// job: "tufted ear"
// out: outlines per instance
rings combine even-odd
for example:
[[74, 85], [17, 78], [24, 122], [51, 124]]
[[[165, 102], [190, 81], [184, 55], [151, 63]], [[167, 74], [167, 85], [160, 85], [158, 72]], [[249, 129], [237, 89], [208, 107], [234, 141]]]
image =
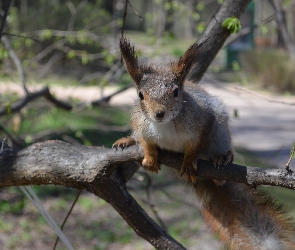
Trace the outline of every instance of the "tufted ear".
[[181, 84], [183, 83], [186, 77], [194, 63], [195, 63], [197, 55], [199, 52], [201, 47], [209, 38], [204, 41], [205, 42], [197, 43], [197, 42], [190, 46], [183, 56], [181, 57], [177, 63], [172, 63], [170, 67], [171, 70], [176, 77], [176, 78], [180, 83]]
[[131, 77], [137, 85], [138, 85], [142, 78], [144, 72], [141, 71], [141, 67], [139, 65], [137, 56], [135, 51], [134, 46], [131, 45], [129, 41], [126, 37], [121, 37], [119, 44], [120, 50], [125, 62], [127, 70]]

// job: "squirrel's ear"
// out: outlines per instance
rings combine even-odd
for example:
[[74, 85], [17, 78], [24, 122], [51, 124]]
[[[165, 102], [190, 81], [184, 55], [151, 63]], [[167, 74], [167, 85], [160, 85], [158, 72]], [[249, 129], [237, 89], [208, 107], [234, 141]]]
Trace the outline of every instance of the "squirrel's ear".
[[190, 46], [183, 56], [181, 57], [177, 63], [171, 64], [171, 68], [172, 72], [176, 75], [177, 80], [181, 83], [183, 82], [191, 68], [195, 62], [196, 61], [196, 57], [200, 50], [200, 48], [208, 39], [206, 41], [199, 43], [197, 43], [197, 42]]
[[131, 77], [137, 85], [141, 81], [143, 74], [140, 69], [140, 67], [138, 63], [138, 59], [135, 52], [134, 46], [132, 46], [126, 37], [121, 37], [120, 41], [119, 42], [120, 50], [126, 64], [126, 66], [127, 70]]

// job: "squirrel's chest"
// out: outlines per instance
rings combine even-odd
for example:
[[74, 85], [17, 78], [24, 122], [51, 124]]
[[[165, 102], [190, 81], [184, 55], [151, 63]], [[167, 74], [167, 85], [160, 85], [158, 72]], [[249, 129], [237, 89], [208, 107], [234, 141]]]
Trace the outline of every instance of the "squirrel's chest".
[[179, 152], [184, 152], [184, 146], [186, 141], [190, 140], [191, 136], [189, 133], [185, 133], [184, 131], [180, 131], [176, 129], [175, 125], [173, 122], [163, 123], [151, 122], [142, 133], [142, 136], [149, 140], [153, 141], [155, 143], [161, 148], [168, 150]]

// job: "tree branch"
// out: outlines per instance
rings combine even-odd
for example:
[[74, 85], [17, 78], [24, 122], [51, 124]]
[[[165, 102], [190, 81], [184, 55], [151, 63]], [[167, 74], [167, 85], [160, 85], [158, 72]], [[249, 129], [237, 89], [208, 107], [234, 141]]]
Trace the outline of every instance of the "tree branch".
[[283, 10], [280, 5], [278, 7], [276, 4], [274, 0], [268, 0], [269, 3], [273, 9], [275, 13], [275, 16], [277, 24], [278, 30], [281, 34], [286, 47], [288, 52], [289, 52], [290, 57], [294, 62], [295, 60], [295, 45], [293, 40], [292, 37], [288, 31], [286, 23], [284, 20], [284, 17]]
[[17, 69], [18, 73], [20, 77], [20, 80], [22, 84], [24, 90], [27, 95], [29, 93], [27, 88], [26, 86], [26, 82], [25, 73], [23, 68], [22, 63], [18, 56], [17, 55], [14, 51], [9, 40], [7, 36], [2, 36], [2, 39], [1, 39], [9, 53], [10, 57], [14, 63]]
[[1, 39], [5, 25], [9, 10], [11, 4], [11, 0], [6, 0], [2, 2], [3, 11], [4, 13], [0, 15], [2, 20], [1, 19], [0, 32], [0, 39]]
[[[120, 152], [113, 149], [97, 148], [93, 148], [81, 146], [75, 146], [59, 141], [46, 141], [48, 142], [34, 144], [18, 152], [5, 151], [0, 154], [0, 187], [9, 186], [49, 184], [61, 185], [78, 189], [86, 189], [110, 203], [135, 231], [139, 235], [148, 241], [158, 249], [185, 249], [181, 244], [177, 242], [154, 222], [138, 204], [128, 192], [125, 186], [125, 180], [129, 179], [138, 168], [138, 166], [131, 162], [142, 158], [143, 154], [142, 150], [138, 147], [134, 147]], [[130, 163], [123, 165], [127, 158]]]
[[226, 18], [234, 16], [239, 17], [244, 11], [251, 0], [228, 0], [223, 2], [216, 14], [215, 14], [206, 28], [200, 40], [200, 42], [204, 41], [208, 39], [202, 46], [200, 51], [198, 55], [197, 61], [191, 71], [188, 79], [195, 82], [199, 82], [203, 76], [212, 61], [230, 34], [228, 30], [222, 27], [222, 23]]
[[[138, 166], [137, 162], [143, 160], [143, 151], [140, 145], [136, 145], [128, 148], [123, 151], [113, 149], [73, 145], [59, 141], [47, 141], [42, 143], [36, 143], [20, 151], [15, 151], [6, 149], [0, 152], [0, 187], [27, 185], [45, 185], [52, 184], [75, 188], [79, 190], [84, 189], [89, 191], [110, 203], [135, 231], [140, 236], [147, 240], [158, 249], [185, 249], [155, 223], [138, 204], [126, 189], [125, 183], [137, 171]], [[269, 169], [249, 167], [232, 164], [221, 169], [216, 169], [210, 162], [199, 160], [198, 165], [197, 176], [202, 177], [220, 179], [243, 183], [254, 186], [265, 184], [275, 186], [280, 186], [295, 190], [295, 174], [281, 169]], [[159, 159], [161, 163], [173, 168], [179, 169], [183, 160], [183, 155], [160, 150]]]
[[[52, 95], [48, 87], [48, 86], [45, 87], [35, 92], [29, 93], [23, 98], [12, 104], [7, 105], [4, 107], [0, 107], [0, 117], [9, 114], [14, 113], [19, 111], [25, 106], [36, 99], [41, 97], [45, 97], [46, 99], [57, 107], [66, 110], [70, 111], [75, 107], [69, 103], [59, 100]], [[132, 86], [128, 85], [121, 88], [115, 92], [99, 99], [91, 102], [89, 103], [93, 106], [99, 106], [108, 103], [112, 97], [130, 88]], [[85, 106], [84, 102], [76, 105], [74, 106]]]
[[55, 104], [57, 107], [62, 108], [67, 110], [71, 110], [72, 106], [66, 103], [56, 99], [50, 92], [48, 87], [45, 87], [35, 92], [29, 93], [23, 98], [24, 99], [19, 100], [11, 105], [3, 107], [0, 108], [0, 117], [8, 114], [17, 112], [19, 111], [25, 106], [32, 101], [38, 98], [43, 96], [51, 102]]

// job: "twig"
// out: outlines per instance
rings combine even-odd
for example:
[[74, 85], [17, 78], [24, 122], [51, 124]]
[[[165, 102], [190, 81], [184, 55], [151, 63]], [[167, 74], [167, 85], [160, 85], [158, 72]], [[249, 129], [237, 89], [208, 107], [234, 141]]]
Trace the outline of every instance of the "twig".
[[146, 180], [147, 180], [145, 188], [147, 196], [147, 200], [141, 198], [142, 201], [148, 205], [151, 209], [154, 215], [158, 221], [160, 225], [163, 229], [167, 231], [167, 228], [165, 224], [161, 218], [158, 213], [158, 210], [156, 206], [151, 201], [151, 196], [152, 178], [147, 174], [145, 174]]
[[0, 131], [3, 131], [13, 143], [15, 145], [19, 147], [23, 147], [25, 145], [23, 141], [19, 138], [16, 138], [8, 132], [5, 128], [5, 127], [0, 124]]
[[261, 97], [263, 99], [267, 100], [268, 102], [282, 104], [287, 105], [294, 106], [295, 104], [294, 102], [288, 102], [275, 100], [267, 97], [261, 94], [257, 93], [253, 91], [251, 91], [247, 89], [242, 87], [236, 86], [235, 88], [239, 90], [242, 90], [257, 96]]
[[42, 88], [42, 89], [32, 93], [30, 93], [25, 97], [24, 98], [19, 100], [13, 104], [8, 107], [6, 106], [7, 107], [0, 108], [0, 117], [8, 114], [13, 113], [20, 111], [23, 107], [32, 101], [38, 98], [43, 96], [47, 98], [50, 102], [54, 103], [57, 107], [62, 108], [67, 110], [71, 110], [72, 108], [72, 106], [64, 102], [58, 100], [52, 96], [50, 92], [48, 87], [47, 87]]
[[291, 149], [290, 153], [290, 157], [286, 165], [286, 171], [290, 174], [294, 173], [293, 172], [290, 168], [290, 164], [292, 160], [295, 156], [295, 142]]
[[24, 35], [14, 34], [8, 32], [4, 32], [1, 34], [8, 36], [16, 37], [21, 38], [25, 38], [25, 39], [27, 38], [32, 40], [38, 43], [43, 43], [43, 41], [41, 41], [33, 37]]
[[133, 12], [137, 15], [141, 22], [142, 20], [143, 22], [143, 19], [132, 5], [129, 0], [127, 1], [129, 5]]
[[[66, 110], [71, 111], [74, 107], [74, 106], [66, 102], [59, 100], [52, 95], [48, 87], [47, 86], [35, 92], [30, 93], [25, 97], [10, 105], [4, 107], [0, 107], [0, 117], [9, 114], [14, 113], [19, 111], [25, 106], [29, 103], [40, 97], [44, 97], [53, 104], [57, 107]], [[76, 107], [85, 107], [89, 105], [89, 104], [93, 106], [99, 106], [108, 103], [112, 97], [126, 90], [132, 86], [128, 85], [121, 88], [117, 91], [109, 95], [99, 99], [91, 102], [86, 105], [83, 103], [77, 104]]]
[[[69, 211], [68, 212], [60, 228], [62, 232], [63, 230], [63, 229], [72, 211], [80, 196], [82, 192], [82, 190], [79, 190], [78, 194], [76, 195], [75, 199], [72, 204]], [[59, 240], [59, 237], [57, 237], [54, 245], [53, 250], [55, 250]]]
[[[123, 19], [121, 31], [121, 37], [125, 36], [124, 35], [125, 25], [127, 15], [128, 5], [129, 0], [125, 0], [124, 10]], [[123, 59], [122, 58], [121, 56], [121, 63]]]
[[90, 103], [94, 106], [101, 105], [110, 101], [111, 98], [120, 93], [132, 87], [132, 85], [128, 85], [126, 86], [125, 86], [121, 88], [117, 91], [113, 93], [98, 100], [92, 102]]
[[2, 141], [1, 150], [0, 148], [0, 153], [2, 153], [4, 148], [5, 143], [7, 139], [5, 137]]
[[[67, 36], [75, 37], [79, 37], [83, 32], [83, 36], [86, 38], [88, 38], [96, 42], [101, 42], [102, 37], [97, 35], [96, 34], [85, 30], [81, 31], [65, 30], [67, 31], [61, 30], [50, 30], [52, 36], [57, 37], [69, 37]], [[36, 30], [34, 31], [29, 33], [29, 34], [38, 36], [42, 36], [43, 35], [45, 30]]]
[[24, 90], [27, 95], [29, 94], [29, 92], [26, 86], [26, 82], [24, 68], [23, 70], [22, 63], [17, 55], [14, 51], [8, 38], [6, 37], [8, 36], [2, 36], [2, 40], [6, 48], [9, 52], [9, 54], [16, 67], [20, 77], [20, 80], [22, 84]]
[[11, 0], [3, 0], [6, 2], [3, 4], [5, 9], [4, 8], [4, 13], [3, 13], [1, 22], [0, 31], [0, 40], [1, 40], [3, 33], [3, 32], [5, 25], [9, 10], [11, 4]]

